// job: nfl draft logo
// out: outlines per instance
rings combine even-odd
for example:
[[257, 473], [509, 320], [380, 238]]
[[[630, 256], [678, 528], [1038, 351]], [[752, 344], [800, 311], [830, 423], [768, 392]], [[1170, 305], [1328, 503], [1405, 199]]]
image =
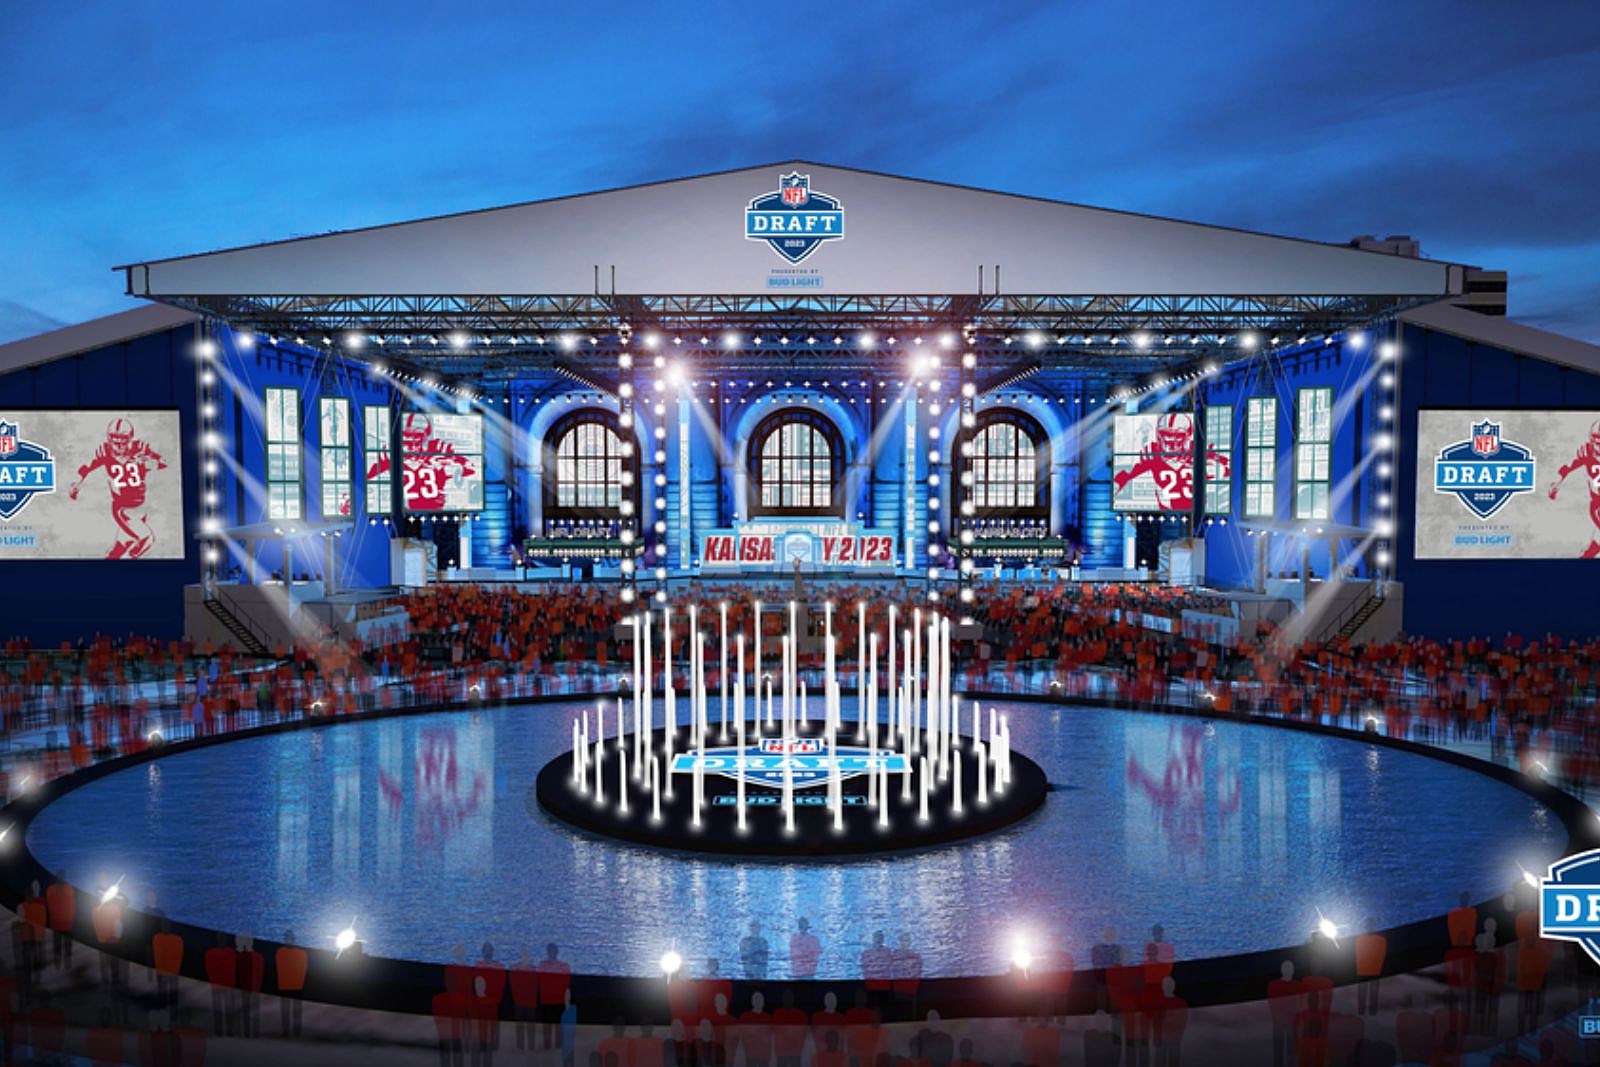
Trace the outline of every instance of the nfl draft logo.
[[55, 463], [49, 451], [41, 445], [20, 439], [17, 424], [0, 419], [0, 519], [9, 520], [19, 514], [36, 495], [55, 492]]
[[825, 241], [844, 238], [844, 212], [839, 200], [810, 189], [810, 176], [792, 172], [781, 177], [778, 190], [751, 199], [745, 213], [745, 236], [747, 240], [764, 241], [791, 263], [800, 263]]
[[795, 789], [826, 784], [836, 761], [842, 782], [885, 767], [890, 774], [903, 773], [907, 765], [904, 754], [836, 744], [834, 756], [830, 758], [822, 741], [816, 738], [793, 738], [786, 749], [781, 738], [761, 738], [739, 750], [736, 745], [674, 755], [671, 769], [673, 774], [692, 774], [697, 765], [704, 774], [721, 776], [735, 781], [742, 777], [749, 785], [777, 789], [783, 788], [786, 767]]
[[1455, 495], [1468, 510], [1481, 519], [1489, 519], [1517, 494], [1532, 492], [1535, 478], [1535, 460], [1531, 450], [1501, 437], [1501, 424], [1486, 420], [1471, 425], [1470, 438], [1444, 447], [1436, 458], [1434, 490], [1439, 493]]
[[1600, 963], [1600, 848], [1570, 856], [1550, 866], [1548, 876], [1540, 884], [1540, 935], [1545, 938], [1578, 942], [1596, 963]]

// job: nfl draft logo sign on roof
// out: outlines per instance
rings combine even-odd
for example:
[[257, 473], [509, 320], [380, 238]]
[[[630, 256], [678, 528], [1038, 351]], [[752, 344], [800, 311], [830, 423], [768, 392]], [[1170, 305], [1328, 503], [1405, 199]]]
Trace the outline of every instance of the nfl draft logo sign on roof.
[[1548, 877], [1540, 883], [1540, 935], [1546, 938], [1578, 942], [1596, 963], [1600, 963], [1600, 848], [1570, 856], [1550, 866]]
[[745, 238], [751, 240], [764, 241], [791, 263], [800, 263], [825, 241], [842, 239], [844, 235], [844, 213], [839, 200], [810, 189], [810, 176], [792, 172], [780, 178], [778, 190], [761, 195], [750, 201], [745, 214]]
[[1530, 449], [1501, 438], [1501, 424], [1486, 420], [1471, 425], [1471, 438], [1447, 446], [1441, 450], [1435, 464], [1434, 490], [1439, 493], [1456, 495], [1463, 505], [1480, 519], [1489, 519], [1514, 496], [1534, 490], [1535, 461]]
[[0, 519], [11, 520], [37, 495], [55, 492], [55, 464], [49, 451], [42, 446], [19, 438], [17, 425], [0, 419]]

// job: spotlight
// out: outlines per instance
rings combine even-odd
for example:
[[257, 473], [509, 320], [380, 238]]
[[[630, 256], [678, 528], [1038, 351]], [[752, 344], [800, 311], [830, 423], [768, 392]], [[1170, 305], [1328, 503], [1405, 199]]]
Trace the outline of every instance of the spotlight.
[[659, 963], [663, 973], [669, 980], [681, 969], [683, 961], [681, 955], [674, 949], [670, 949], [661, 956]]

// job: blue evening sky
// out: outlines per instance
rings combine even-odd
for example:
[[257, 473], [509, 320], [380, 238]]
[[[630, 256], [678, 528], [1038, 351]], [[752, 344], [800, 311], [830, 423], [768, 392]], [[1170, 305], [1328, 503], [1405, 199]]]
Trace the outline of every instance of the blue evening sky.
[[122, 2], [9, 3], [0, 41], [0, 341], [129, 307], [113, 264], [798, 157], [1330, 241], [1363, 233], [1416, 235], [1427, 255], [1511, 271], [1514, 318], [1600, 342], [1600, 2], [1471, 0], [1197, 4], [1177, 2], [661, 5], [420, 2]]

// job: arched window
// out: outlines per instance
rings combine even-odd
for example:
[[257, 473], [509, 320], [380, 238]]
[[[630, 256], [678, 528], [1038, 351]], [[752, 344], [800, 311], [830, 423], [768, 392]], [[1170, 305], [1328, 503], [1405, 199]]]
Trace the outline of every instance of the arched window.
[[555, 423], [545, 437], [543, 491], [545, 515], [555, 517], [580, 518], [601, 518], [621, 515], [624, 500], [632, 501], [636, 492], [636, 458], [632, 444], [622, 436], [615, 416], [606, 411], [587, 409], [568, 414]]
[[751, 494], [751, 515], [821, 516], [842, 514], [843, 445], [838, 429], [825, 416], [801, 409], [784, 409], [765, 418], [752, 434], [750, 453]]
[[1019, 411], [999, 409], [980, 413], [974, 427], [965, 433], [960, 444], [965, 486], [970, 480], [970, 494], [976, 514], [980, 516], [1001, 514], [1023, 517], [1048, 517], [1045, 491], [1048, 469], [1048, 441], [1040, 423]]

